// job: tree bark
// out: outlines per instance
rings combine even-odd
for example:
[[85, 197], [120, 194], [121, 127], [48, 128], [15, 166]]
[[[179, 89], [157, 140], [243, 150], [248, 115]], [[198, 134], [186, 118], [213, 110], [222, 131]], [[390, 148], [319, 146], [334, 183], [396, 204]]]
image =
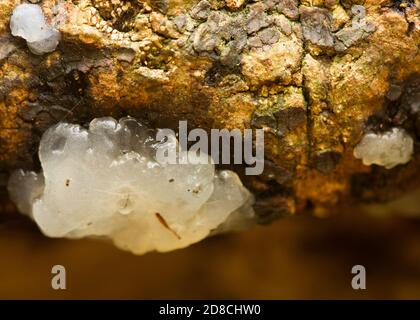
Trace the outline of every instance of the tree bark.
[[[12, 37], [9, 27], [10, 15], [19, 0], [1, 0], [0, 8], [0, 183], [4, 188], [9, 173], [16, 168], [38, 169], [37, 148], [42, 133], [50, 126], [60, 121], [85, 124], [95, 117], [131, 115], [156, 128], [176, 128], [179, 120], [187, 120], [190, 127], [226, 129], [264, 128], [265, 132], [265, 171], [260, 177], [243, 176], [243, 166], [232, 166], [241, 176], [244, 183], [257, 196], [256, 210], [261, 222], [310, 209], [320, 215], [341, 204], [356, 201], [382, 201], [419, 186], [420, 90], [420, 1], [350, 0], [341, 1], [327, 0], [308, 1], [284, 0], [248, 1], [244, 0], [206, 1], [155, 0], [110, 2], [97, 0], [44, 0], [40, 3], [49, 21], [60, 30], [62, 38], [56, 52], [41, 56], [30, 53], [23, 39]], [[353, 150], [365, 132], [379, 132], [395, 126], [404, 128], [415, 141], [415, 154], [410, 163], [390, 170], [376, 166], [365, 166], [353, 156]]]

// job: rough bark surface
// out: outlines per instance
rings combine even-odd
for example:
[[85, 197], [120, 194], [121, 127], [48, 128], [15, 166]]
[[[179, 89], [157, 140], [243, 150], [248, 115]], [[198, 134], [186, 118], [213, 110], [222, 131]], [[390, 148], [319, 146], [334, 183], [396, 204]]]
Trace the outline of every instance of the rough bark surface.
[[[286, 0], [200, 0], [105, 1], [101, 0], [43, 0], [40, 4], [48, 18], [56, 23], [63, 37], [56, 52], [39, 57], [30, 53], [24, 40], [12, 37], [9, 28], [10, 15], [19, 0], [0, 0], [0, 182], [4, 186], [10, 171], [16, 168], [38, 168], [37, 147], [41, 135], [49, 126], [60, 121], [87, 123], [94, 117], [131, 115], [155, 127], [176, 128], [179, 120], [189, 120], [189, 127], [216, 128], [263, 128], [265, 132], [265, 170], [263, 176], [243, 177], [244, 184], [257, 196], [256, 208], [261, 222], [268, 222], [277, 217], [309, 209], [320, 215], [342, 202], [384, 200], [419, 185], [420, 108], [415, 107], [420, 99], [420, 1], [358, 0], [318, 0], [308, 1]], [[389, 170], [375, 166], [367, 167], [353, 157], [353, 149], [366, 131], [384, 131], [393, 125], [405, 128], [415, 140], [415, 156], [409, 164]], [[243, 167], [232, 167], [241, 175]]]

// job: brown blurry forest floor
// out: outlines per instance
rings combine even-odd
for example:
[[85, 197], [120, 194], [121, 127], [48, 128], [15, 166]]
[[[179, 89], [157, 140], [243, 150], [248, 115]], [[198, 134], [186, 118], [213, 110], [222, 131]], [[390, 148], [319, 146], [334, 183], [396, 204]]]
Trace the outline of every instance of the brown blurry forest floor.
[[[15, 214], [0, 215], [0, 299], [46, 299], [211, 299], [356, 299], [377, 298], [385, 299], [420, 298], [420, 220], [393, 217], [381, 218], [355, 212], [341, 213], [325, 220], [304, 216], [280, 220], [268, 226], [258, 226], [245, 232], [214, 237], [186, 249], [164, 254], [156, 253], [138, 256], [118, 250], [108, 243], [95, 240], [61, 240], [45, 238], [31, 222]], [[51, 267], [57, 264], [65, 265], [67, 272], [67, 291], [54, 291], [51, 287]], [[365, 265], [367, 272], [367, 291], [356, 291], [351, 288], [351, 267], [357, 264]]]

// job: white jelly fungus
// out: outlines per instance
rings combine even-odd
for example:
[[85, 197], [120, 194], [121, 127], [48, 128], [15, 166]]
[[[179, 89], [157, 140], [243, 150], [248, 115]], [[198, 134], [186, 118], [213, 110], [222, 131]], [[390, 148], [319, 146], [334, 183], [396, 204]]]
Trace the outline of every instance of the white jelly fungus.
[[55, 51], [60, 39], [60, 34], [56, 29], [49, 25], [40, 6], [35, 4], [21, 4], [14, 8], [10, 22], [10, 26], [13, 37], [14, 36], [20, 37], [26, 40], [29, 49], [35, 54], [40, 55]]
[[[46, 236], [55, 237], [80, 238], [90, 236], [110, 238], [118, 247], [139, 254], [154, 250], [168, 251], [184, 247], [201, 240], [219, 229], [234, 229], [253, 216], [252, 195], [242, 184], [238, 176], [232, 171], [215, 171], [214, 164], [162, 164], [156, 160], [156, 153], [161, 148], [179, 148], [175, 135], [164, 141], [156, 141], [156, 131], [146, 127], [133, 118], [124, 118], [119, 121], [109, 118], [100, 118], [92, 121], [87, 129], [75, 124], [60, 123], [47, 130], [41, 139], [39, 153], [42, 169], [41, 173], [15, 171], [10, 178], [8, 188], [12, 200], [16, 203], [19, 210], [31, 216]], [[179, 154], [191, 158], [191, 154]]]
[[393, 128], [385, 133], [369, 133], [365, 134], [359, 144], [354, 148], [354, 156], [359, 159], [362, 159], [363, 163], [368, 166], [373, 164], [385, 167], [385, 168], [390, 169], [398, 165], [408, 163], [413, 155], [414, 145], [413, 139], [411, 137], [404, 129], [398, 128]]

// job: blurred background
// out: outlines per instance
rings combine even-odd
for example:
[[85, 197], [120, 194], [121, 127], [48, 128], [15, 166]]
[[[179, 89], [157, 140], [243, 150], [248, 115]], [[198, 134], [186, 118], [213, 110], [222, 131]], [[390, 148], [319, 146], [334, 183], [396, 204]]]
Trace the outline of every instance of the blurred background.
[[[245, 232], [213, 237], [183, 250], [162, 254], [153, 252], [140, 257], [117, 249], [111, 243], [95, 240], [73, 240], [49, 239], [43, 236], [32, 222], [16, 213], [10, 204], [2, 207], [0, 215], [0, 299], [225, 299], [420, 299], [420, 219], [391, 214], [389, 205], [385, 211], [376, 207], [340, 209], [337, 215], [323, 219], [307, 216], [300, 216], [279, 220], [267, 226], [257, 226]], [[51, 267], [58, 264], [65, 266], [67, 273], [67, 291], [56, 291], [51, 288]], [[351, 268], [359, 263], [367, 269], [367, 290], [353, 290], [351, 286]], [[420, 210], [417, 202], [409, 208]]]

